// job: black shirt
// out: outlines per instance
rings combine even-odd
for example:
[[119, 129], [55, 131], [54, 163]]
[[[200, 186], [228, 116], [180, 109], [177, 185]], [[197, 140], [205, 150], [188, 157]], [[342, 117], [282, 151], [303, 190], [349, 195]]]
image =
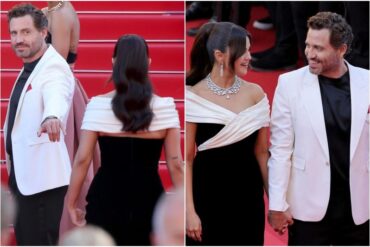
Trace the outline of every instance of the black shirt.
[[323, 76], [319, 76], [319, 81], [327, 136], [330, 160], [331, 177], [329, 207], [328, 205], [327, 217], [334, 220], [352, 220], [349, 178], [350, 158], [351, 117], [351, 103], [350, 82], [349, 71], [339, 78], [328, 78]]

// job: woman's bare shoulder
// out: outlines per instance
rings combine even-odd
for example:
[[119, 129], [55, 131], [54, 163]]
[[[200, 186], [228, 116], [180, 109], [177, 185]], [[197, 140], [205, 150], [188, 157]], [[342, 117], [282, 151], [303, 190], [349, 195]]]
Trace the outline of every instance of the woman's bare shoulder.
[[242, 81], [242, 90], [248, 91], [252, 96], [255, 100], [257, 102], [259, 102], [265, 95], [265, 93], [261, 86], [256, 83], [250, 82], [243, 80]]

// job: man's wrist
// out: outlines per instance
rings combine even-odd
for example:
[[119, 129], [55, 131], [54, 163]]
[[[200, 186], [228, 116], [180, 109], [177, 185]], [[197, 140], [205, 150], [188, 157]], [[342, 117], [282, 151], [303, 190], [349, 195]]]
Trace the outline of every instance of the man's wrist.
[[42, 124], [46, 121], [50, 119], [59, 119], [55, 116], [49, 116], [47, 117], [43, 120], [41, 124]]

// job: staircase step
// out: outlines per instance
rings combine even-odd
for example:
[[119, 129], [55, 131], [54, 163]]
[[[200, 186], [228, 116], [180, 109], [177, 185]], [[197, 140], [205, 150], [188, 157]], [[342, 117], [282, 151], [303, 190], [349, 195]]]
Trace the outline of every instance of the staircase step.
[[[171, 177], [170, 176], [169, 171], [165, 163], [162, 163], [158, 165], [158, 172], [159, 174], [163, 185], [166, 190], [167, 191], [172, 185]], [[0, 166], [1, 178], [1, 184], [7, 186], [8, 182], [8, 174], [7, 169], [5, 164], [1, 164]]]
[[[184, 65], [184, 43], [149, 43], [149, 55], [153, 61], [150, 66], [150, 70], [159, 71], [183, 71]], [[112, 66], [111, 58], [113, 53], [114, 43], [110, 43], [84, 43], [79, 46], [78, 53], [78, 58], [76, 64], [75, 69], [88, 69], [111, 70]], [[1, 57], [4, 58], [8, 58], [2, 60], [1, 69], [16, 69], [22, 67], [22, 62], [15, 54], [11, 47], [10, 43], [6, 42], [2, 42]]]
[[0, 164], [1, 180], [1, 184], [7, 186], [8, 184], [8, 174], [6, 164], [4, 163], [5, 164]]
[[[184, 11], [184, 1], [87, 1], [72, 1], [74, 8], [78, 11], [84, 10], [85, 11], [91, 10], [108, 11]], [[1, 10], [9, 10], [15, 5], [21, 3], [18, 1], [1, 1]], [[31, 3], [38, 8], [42, 8], [48, 5], [43, 1], [36, 1]]]
[[172, 185], [172, 182], [170, 174], [168, 169], [166, 165], [164, 165], [160, 164], [158, 167], [158, 172], [161, 179], [162, 184], [165, 189], [165, 191], [169, 191]]
[[132, 15], [112, 14], [79, 14], [81, 29], [80, 39], [112, 39], [116, 40], [124, 34], [137, 34], [146, 39], [167, 39], [184, 40], [184, 15], [170, 15], [166, 14], [162, 15], [151, 15], [153, 14], [142, 15], [136, 14]]
[[[15, 234], [14, 229], [11, 225], [8, 230], [9, 230], [9, 239], [8, 237], [7, 242], [3, 242], [5, 239], [4, 240], [2, 236], [1, 238], [0, 246], [15, 246], [17, 245], [16, 242]], [[4, 234], [3, 230], [2, 233], [3, 234]]]
[[[184, 99], [184, 74], [158, 74], [152, 73], [149, 75], [152, 82], [155, 93], [161, 96], [168, 96], [173, 97], [176, 99]], [[113, 89], [113, 83], [107, 83], [107, 80], [110, 78], [111, 74], [110, 72], [103, 72], [99, 73], [89, 72], [75, 72], [76, 77], [79, 79], [89, 97], [107, 93]], [[19, 71], [15, 72], [1, 71], [1, 98], [5, 99], [9, 98], [12, 89], [15, 81], [18, 75]]]
[[[141, 35], [144, 39], [175, 40], [184, 40], [184, 14], [129, 14], [111, 13], [107, 14], [101, 13], [80, 13], [78, 15], [80, 22], [80, 40], [116, 40], [124, 34], [129, 34], [129, 33]], [[10, 36], [8, 30], [8, 23], [6, 13], [1, 13], [1, 40], [9, 40]]]

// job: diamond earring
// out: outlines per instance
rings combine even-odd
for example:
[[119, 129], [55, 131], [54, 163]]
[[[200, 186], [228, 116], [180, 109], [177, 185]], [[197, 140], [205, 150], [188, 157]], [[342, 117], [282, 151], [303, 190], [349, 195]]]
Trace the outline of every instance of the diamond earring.
[[224, 73], [223, 67], [223, 63], [221, 63], [220, 68], [220, 77], [223, 77], [223, 71]]

